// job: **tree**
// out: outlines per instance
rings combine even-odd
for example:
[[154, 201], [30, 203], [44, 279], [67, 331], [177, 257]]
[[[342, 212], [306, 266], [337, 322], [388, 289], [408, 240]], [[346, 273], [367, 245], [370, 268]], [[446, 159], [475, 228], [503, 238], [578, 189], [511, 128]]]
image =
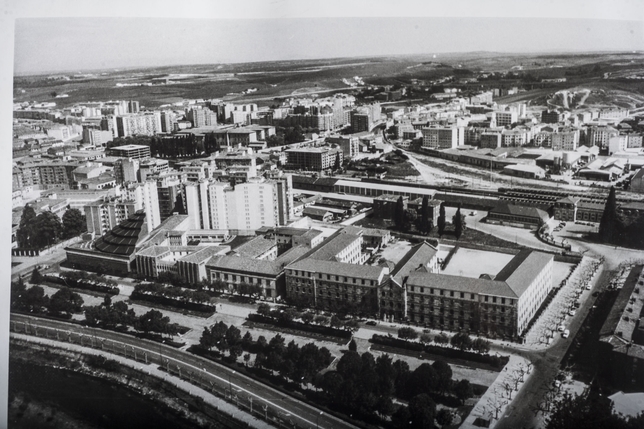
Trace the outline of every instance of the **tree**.
[[146, 333], [151, 332], [162, 333], [160, 334], [166, 333], [169, 323], [169, 317], [163, 315], [160, 311], [152, 309], [138, 318], [135, 323], [135, 329]]
[[417, 213], [416, 211], [411, 209], [406, 209], [408, 210], [404, 210], [403, 217], [402, 231], [406, 232], [410, 231], [412, 226], [416, 223], [417, 217]]
[[430, 393], [438, 389], [439, 381], [439, 376], [433, 366], [427, 363], [423, 363], [412, 372], [410, 378], [407, 395], [412, 396], [425, 393]]
[[230, 347], [229, 351], [229, 355], [232, 361], [236, 362], [239, 357], [243, 354], [243, 350], [241, 346], [242, 345], [237, 344]]
[[489, 352], [490, 348], [490, 342], [481, 338], [476, 338], [472, 343], [471, 348], [478, 352], [479, 353], [484, 354]]
[[187, 214], [186, 211], [183, 200], [183, 194], [179, 192], [176, 197], [173, 209], [173, 213], [183, 214], [183, 215]]
[[59, 314], [64, 313], [68, 315], [80, 312], [84, 302], [82, 297], [77, 293], [73, 292], [68, 288], [65, 287], [60, 289], [50, 298], [49, 311], [53, 314]]
[[438, 233], [441, 238], [444, 233], [446, 225], [446, 217], [444, 203], [441, 203], [439, 210], [439, 216], [437, 220], [437, 223]]
[[454, 393], [459, 400], [460, 400], [463, 405], [464, 401], [468, 399], [473, 396], [474, 392], [473, 393], [473, 388], [470, 382], [466, 379], [461, 379], [463, 380], [458, 381], [454, 387]]
[[430, 334], [426, 333], [422, 333], [419, 338], [420, 342], [424, 344], [428, 344], [432, 342], [433, 340], [432, 336]]
[[22, 213], [18, 229], [16, 233], [16, 237], [18, 242], [18, 246], [22, 248], [30, 248], [35, 247], [33, 242], [35, 233], [34, 227], [34, 223], [37, 216], [32, 206], [26, 205]]
[[74, 237], [79, 235], [87, 230], [86, 223], [86, 218], [77, 208], [73, 208], [66, 211], [62, 218], [62, 226], [63, 230], [62, 235], [65, 239]]
[[309, 324], [313, 321], [315, 317], [313, 313], [308, 312], [304, 312], [306, 313], [302, 314], [302, 320], [305, 324]]
[[644, 415], [641, 414], [637, 417], [627, 419], [619, 415], [614, 414], [612, 401], [605, 396], [601, 396], [596, 392], [591, 391], [590, 393], [580, 396], [579, 395], [573, 396], [567, 392], [554, 403], [554, 408], [546, 420], [546, 429], [590, 428], [597, 429], [630, 429], [641, 428], [644, 421]]
[[427, 235], [430, 231], [430, 221], [431, 223], [430, 215], [429, 200], [429, 196], [425, 195], [423, 198], [421, 208], [420, 226], [420, 230], [422, 234]]
[[417, 338], [418, 336], [418, 332], [414, 329], [410, 327], [401, 327], [403, 328], [399, 328], [398, 333], [399, 338], [412, 340]]
[[349, 351], [356, 352], [357, 350], [357, 345], [354, 338], [353, 340], [353, 337], [348, 346]]
[[394, 223], [396, 227], [400, 229], [403, 227], [405, 212], [404, 201], [402, 196], [399, 196], [396, 203], [394, 214]]
[[17, 307], [22, 310], [37, 313], [41, 313], [45, 307], [49, 306], [49, 297], [45, 295], [44, 290], [41, 286], [32, 286], [23, 293], [17, 303]]
[[451, 412], [446, 408], [441, 408], [436, 414], [436, 422], [442, 426], [449, 425], [451, 424], [453, 420], [453, 416]]
[[462, 351], [470, 349], [472, 346], [472, 341], [470, 337], [466, 334], [461, 332], [456, 334], [451, 338], [450, 342], [453, 347], [457, 348]]
[[436, 390], [442, 393], [446, 392], [450, 387], [453, 373], [451, 368], [448, 364], [441, 360], [436, 359], [432, 365], [432, 368], [436, 371], [437, 379]]
[[241, 333], [239, 329], [233, 325], [230, 325], [230, 326], [227, 330], [224, 337], [229, 346], [233, 346], [238, 345], [241, 341]]
[[460, 204], [459, 206], [456, 213], [453, 218], [454, 232], [457, 239], [457, 240], [460, 239], [464, 229], [464, 222], [463, 215], [461, 215]]
[[408, 407], [410, 416], [411, 426], [413, 428], [423, 429], [428, 428], [433, 428], [436, 408], [434, 401], [426, 394], [422, 394], [415, 396], [409, 401], [409, 405]]
[[34, 267], [34, 268], [31, 275], [30, 282], [30, 283], [35, 284], [39, 284], [43, 282], [43, 277], [37, 267]]
[[618, 231], [619, 219], [617, 212], [616, 192], [614, 187], [611, 187], [600, 223], [599, 228], [599, 241], [606, 243], [619, 243]]
[[261, 303], [258, 305], [257, 312], [259, 314], [265, 316], [269, 316], [271, 311], [271, 306], [265, 303]]
[[39, 248], [43, 248], [56, 243], [62, 237], [62, 224], [59, 217], [51, 211], [44, 211], [37, 216], [34, 222], [34, 231], [35, 235], [32, 244]]

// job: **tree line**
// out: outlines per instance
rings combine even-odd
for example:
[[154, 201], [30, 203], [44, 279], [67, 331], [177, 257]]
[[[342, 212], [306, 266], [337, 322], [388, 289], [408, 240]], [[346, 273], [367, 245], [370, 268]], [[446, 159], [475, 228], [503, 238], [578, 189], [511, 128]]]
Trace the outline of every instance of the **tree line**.
[[172, 336], [180, 332], [178, 324], [171, 324], [168, 316], [164, 316], [160, 311], [153, 309], [139, 316], [123, 301], [113, 303], [110, 296], [106, 295], [103, 302], [98, 305], [85, 307], [85, 321], [90, 326], [98, 326], [107, 329], [126, 331], [131, 327], [137, 331], [146, 334], [156, 334]]
[[630, 247], [640, 249], [644, 249], [644, 215], [629, 215], [618, 213], [615, 187], [611, 187], [604, 210], [599, 227], [598, 237], [601, 242], [618, 246]]
[[[445, 203], [441, 203], [439, 210], [439, 214], [435, 226], [431, 214], [431, 209], [429, 206], [429, 196], [424, 196], [422, 201], [420, 210], [409, 209], [405, 209], [403, 196], [399, 196], [396, 205], [394, 213], [394, 224], [396, 228], [404, 232], [410, 232], [415, 231], [423, 235], [427, 235], [432, 232], [436, 225], [438, 234], [441, 238], [447, 232], [446, 227], [447, 227], [445, 207]], [[466, 223], [465, 216], [461, 212], [461, 207], [459, 203], [456, 214], [452, 217], [453, 233], [458, 241], [466, 229]]]
[[50, 297], [46, 295], [43, 287], [36, 285], [27, 288], [21, 277], [17, 281], [11, 283], [11, 302], [10, 307], [12, 311], [20, 311], [33, 314], [46, 314], [55, 317], [70, 319], [73, 314], [81, 312], [84, 301], [82, 297], [68, 288], [61, 288]]
[[[400, 428], [406, 427], [433, 428], [437, 417], [435, 401], [448, 402], [452, 405], [457, 405], [473, 395], [473, 389], [468, 380], [453, 381], [452, 371], [448, 364], [438, 359], [432, 364], [424, 363], [412, 371], [407, 363], [401, 360], [393, 361], [389, 355], [383, 354], [376, 359], [371, 353], [366, 352], [361, 355], [355, 351], [348, 350], [340, 359], [335, 370], [329, 371], [316, 379], [316, 386], [322, 389], [326, 401], [335, 408], [347, 414], [357, 415], [368, 421], [382, 424], [391, 419], [389, 427]], [[394, 398], [406, 399], [410, 405], [395, 406]], [[445, 421], [447, 416], [441, 415], [440, 421]]]
[[85, 216], [77, 209], [73, 208], [66, 211], [61, 219], [57, 215], [50, 211], [43, 211], [37, 215], [34, 209], [31, 205], [26, 205], [22, 213], [18, 229], [16, 233], [16, 239], [20, 248], [33, 249], [41, 249], [56, 244], [61, 240], [65, 240], [76, 236], [86, 231], [86, 223]]
[[242, 338], [240, 329], [232, 325], [228, 326], [221, 321], [211, 326], [204, 328], [199, 344], [200, 349], [210, 352], [215, 347], [222, 353], [228, 352], [230, 360], [234, 362], [245, 352], [244, 359], [246, 366], [250, 359], [250, 353], [256, 354], [254, 367], [259, 370], [263, 370], [272, 375], [276, 372], [279, 377], [299, 383], [306, 383], [311, 382], [316, 374], [332, 362], [332, 354], [324, 347], [319, 347], [312, 342], [300, 347], [293, 340], [287, 345], [284, 338], [278, 333], [269, 341], [263, 336], [259, 336], [255, 341], [248, 330]]

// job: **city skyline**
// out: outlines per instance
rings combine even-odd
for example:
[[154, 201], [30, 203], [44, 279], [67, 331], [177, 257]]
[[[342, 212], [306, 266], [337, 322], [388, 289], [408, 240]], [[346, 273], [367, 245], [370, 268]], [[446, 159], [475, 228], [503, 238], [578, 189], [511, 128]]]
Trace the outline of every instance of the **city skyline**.
[[[644, 30], [638, 21], [552, 18], [520, 18], [398, 17], [249, 19], [235, 20], [95, 17], [91, 18], [26, 18], [16, 20], [14, 75], [21, 75], [170, 66], [236, 63], [383, 56], [438, 55], [486, 51], [510, 54], [621, 51], [638, 50], [644, 37]], [[449, 33], [448, 38], [438, 36]]]

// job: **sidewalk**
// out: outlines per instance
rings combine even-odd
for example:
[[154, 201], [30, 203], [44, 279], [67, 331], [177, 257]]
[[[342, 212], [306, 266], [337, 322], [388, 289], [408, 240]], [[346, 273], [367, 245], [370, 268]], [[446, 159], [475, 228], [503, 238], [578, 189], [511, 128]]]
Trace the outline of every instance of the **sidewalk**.
[[529, 378], [532, 371], [532, 367], [529, 361], [522, 357], [515, 355], [510, 355], [510, 359], [507, 364], [477, 403], [460, 427], [460, 429], [478, 429], [481, 427], [474, 424], [477, 418], [479, 418], [490, 421], [489, 429], [494, 428], [519, 391]]
[[272, 428], [274, 427], [242, 411], [233, 405], [186, 381], [158, 369], [156, 365], [133, 361], [122, 356], [73, 344], [67, 343], [11, 332], [12, 337], [27, 341], [33, 342], [84, 354], [99, 355], [117, 361], [121, 364], [144, 372], [160, 379], [164, 379], [182, 390], [195, 397], [200, 397], [207, 403], [213, 406], [219, 411], [224, 413], [255, 428]]

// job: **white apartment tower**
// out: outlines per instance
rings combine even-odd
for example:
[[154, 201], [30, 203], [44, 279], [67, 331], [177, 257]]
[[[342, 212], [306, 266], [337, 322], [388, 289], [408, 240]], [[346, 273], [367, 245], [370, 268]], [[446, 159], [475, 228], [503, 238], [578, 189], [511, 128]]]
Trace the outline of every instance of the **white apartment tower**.
[[233, 186], [228, 183], [212, 181], [207, 179], [185, 184], [186, 206], [192, 229], [255, 230], [265, 226], [276, 226], [285, 225], [292, 214], [292, 193], [287, 181], [281, 180], [271, 180], [255, 177], [246, 182]]
[[157, 185], [155, 180], [150, 180], [143, 183], [129, 183], [125, 185], [122, 194], [122, 199], [126, 201], [131, 201], [134, 203], [135, 211], [144, 210], [146, 215], [146, 222], [148, 231], [151, 231], [157, 227], [161, 222]]

